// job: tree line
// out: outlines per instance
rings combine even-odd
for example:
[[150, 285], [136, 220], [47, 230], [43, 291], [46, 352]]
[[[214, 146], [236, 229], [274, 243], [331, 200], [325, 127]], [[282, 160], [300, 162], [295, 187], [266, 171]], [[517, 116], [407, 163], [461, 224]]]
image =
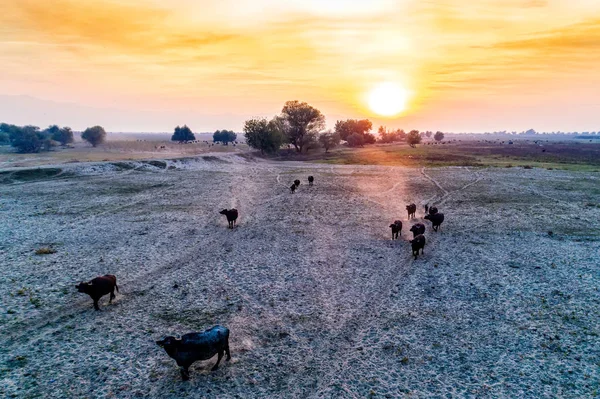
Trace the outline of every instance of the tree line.
[[[320, 111], [305, 102], [293, 101], [287, 101], [280, 114], [269, 120], [265, 118], [254, 118], [246, 121], [243, 129], [247, 145], [264, 153], [274, 153], [284, 144], [292, 145], [298, 153], [307, 151], [320, 145], [326, 152], [339, 145], [343, 139], [350, 147], [360, 147], [378, 142], [387, 143], [399, 141], [405, 141], [413, 147], [422, 141], [423, 136], [431, 137], [432, 132], [420, 132], [414, 129], [407, 134], [401, 129], [390, 132], [383, 126], [378, 129], [379, 141], [371, 132], [373, 123], [367, 119], [359, 120], [354, 119], [340, 120], [336, 122], [334, 131], [321, 132], [325, 127], [325, 117]], [[439, 131], [433, 136], [436, 141], [442, 141], [445, 135]]]
[[[4, 123], [0, 123], [0, 145], [5, 144], [9, 144], [15, 148], [18, 152], [27, 153], [35, 153], [43, 151], [50, 151], [52, 148], [60, 145], [65, 146], [70, 143], [74, 142], [74, 135], [71, 127], [60, 127], [57, 125], [52, 125], [47, 128], [42, 130], [37, 126], [30, 125], [20, 126]], [[98, 126], [94, 126], [86, 129], [81, 135], [82, 139], [95, 146], [105, 141], [106, 133], [102, 127]]]

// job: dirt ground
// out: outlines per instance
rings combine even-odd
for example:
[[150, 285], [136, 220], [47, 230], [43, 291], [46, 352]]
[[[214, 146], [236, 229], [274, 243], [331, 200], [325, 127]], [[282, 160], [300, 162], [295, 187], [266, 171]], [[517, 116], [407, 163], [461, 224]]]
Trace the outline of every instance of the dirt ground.
[[[287, 162], [272, 163], [217, 153], [194, 159], [67, 164], [51, 172], [3, 173], [0, 182], [0, 397], [34, 398], [213, 398], [399, 398], [591, 398], [600, 392], [600, 174], [524, 168], [457, 168], [422, 169], [380, 166], [336, 166]], [[217, 358], [194, 364], [189, 382], [181, 382], [176, 364], [154, 341], [165, 336], [203, 330], [219, 323], [231, 329], [232, 362], [223, 362], [218, 372], [209, 371]], [[417, 222], [422, 221], [424, 203], [436, 204], [447, 219], [436, 234], [427, 223], [425, 254], [415, 261], [411, 255], [405, 204], [418, 203]], [[75, 284], [106, 273], [116, 274], [120, 291], [111, 305], [104, 296], [96, 313], [88, 296], [76, 292]], [[240, 211], [237, 229], [229, 230], [219, 210], [234, 207]], [[404, 222], [401, 240], [392, 242], [389, 224], [398, 218]], [[295, 195], [288, 188], [296, 177], [303, 181]], [[51, 255], [35, 255], [42, 246], [57, 251]], [[315, 186], [308, 187], [306, 176], [315, 175]]]

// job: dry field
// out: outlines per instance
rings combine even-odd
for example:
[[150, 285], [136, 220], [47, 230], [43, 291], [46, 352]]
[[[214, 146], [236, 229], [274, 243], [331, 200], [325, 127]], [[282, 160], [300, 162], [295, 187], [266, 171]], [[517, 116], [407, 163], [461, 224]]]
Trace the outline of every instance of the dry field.
[[[600, 174], [539, 169], [409, 168], [381, 166], [335, 166], [287, 162], [271, 163], [229, 153], [191, 159], [68, 164], [54, 169], [1, 173], [0, 183], [0, 397], [40, 398], [258, 398], [397, 398], [592, 398], [600, 393]], [[181, 382], [175, 362], [153, 342], [161, 337], [202, 330], [219, 323], [231, 329], [232, 361], [210, 373], [214, 360], [196, 363], [189, 382]], [[424, 202], [436, 203], [447, 218], [439, 233], [433, 233], [428, 225], [425, 255], [414, 261], [408, 243], [405, 203], [418, 203], [417, 221], [421, 221]], [[116, 274], [120, 290], [116, 302], [101, 301], [102, 312], [94, 312], [90, 298], [75, 291], [75, 283], [106, 273]], [[240, 210], [239, 226], [232, 231], [217, 210], [234, 207]], [[405, 221], [401, 240], [391, 242], [389, 224], [397, 218]], [[296, 194], [290, 194], [288, 187], [296, 177], [303, 182]], [[45, 246], [57, 252], [38, 256], [35, 251]], [[315, 175], [315, 187], [305, 184], [308, 174]]]

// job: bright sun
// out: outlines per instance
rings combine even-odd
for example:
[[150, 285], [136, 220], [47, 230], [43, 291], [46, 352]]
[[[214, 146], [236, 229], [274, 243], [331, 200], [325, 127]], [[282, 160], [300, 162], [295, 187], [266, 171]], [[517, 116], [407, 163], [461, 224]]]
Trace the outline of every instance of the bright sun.
[[408, 97], [408, 93], [407, 90], [396, 84], [391, 82], [385, 82], [378, 85], [371, 90], [368, 96], [368, 104], [372, 111], [383, 116], [394, 116], [405, 110]]

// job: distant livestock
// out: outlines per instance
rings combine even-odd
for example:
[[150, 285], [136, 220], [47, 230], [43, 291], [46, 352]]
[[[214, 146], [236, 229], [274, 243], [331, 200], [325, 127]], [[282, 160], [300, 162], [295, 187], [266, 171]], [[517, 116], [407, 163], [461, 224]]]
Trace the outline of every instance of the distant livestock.
[[421, 250], [421, 254], [423, 254], [424, 247], [426, 243], [426, 240], [424, 235], [420, 234], [413, 238], [415, 239], [408, 241], [411, 243], [413, 256], [414, 256], [416, 261], [419, 251], [420, 250]]
[[406, 208], [406, 209], [408, 213], [408, 218], [410, 219], [415, 217], [417, 206], [416, 208], [416, 204], [412, 203], [414, 204], [407, 205]]
[[199, 333], [191, 333], [183, 335], [180, 340], [170, 336], [165, 337], [164, 339], [156, 342], [156, 344], [164, 348], [168, 355], [175, 360], [180, 368], [181, 378], [185, 381], [189, 380], [189, 368], [195, 361], [208, 360], [218, 353], [218, 358], [216, 363], [211, 370], [213, 371], [217, 370], [225, 351], [227, 355], [226, 359], [228, 362], [231, 358], [229, 347], [229, 329], [218, 325]]
[[294, 179], [294, 184], [297, 188], [299, 186], [301, 182], [299, 182], [301, 181], [297, 179], [295, 181]]
[[437, 207], [433, 206], [429, 208], [429, 215], [434, 215], [438, 213], [438, 211]]
[[297, 186], [295, 185], [297, 184], [292, 184], [290, 187], [290, 188], [292, 195], [295, 191]]
[[440, 213], [438, 213], [434, 214], [426, 215], [425, 218], [426, 220], [430, 220], [432, 223], [433, 230], [437, 232], [439, 228], [444, 220], [444, 214]]
[[312, 186], [314, 181], [314, 177], [312, 176], [308, 176], [308, 181], [310, 186]]
[[415, 238], [417, 236], [425, 233], [425, 225], [421, 223], [416, 223], [418, 224], [413, 225], [409, 231], [413, 233], [413, 238]]
[[219, 212], [219, 214], [225, 215], [227, 218], [228, 224], [228, 228], [229, 228], [233, 229], [236, 223], [236, 221], [238, 217], [238, 213], [237, 209], [231, 209], [229, 210], [225, 209]]
[[392, 240], [397, 239], [398, 239], [398, 236], [401, 231], [402, 227], [402, 222], [399, 220], [397, 220], [393, 222], [395, 223], [390, 224], [390, 226], [392, 233]]
[[116, 276], [112, 275], [103, 275], [105, 276], [100, 276], [93, 279], [88, 283], [82, 282], [76, 286], [78, 292], [86, 293], [92, 298], [95, 310], [99, 311], [98, 301], [103, 295], [110, 294], [109, 304], [115, 297], [114, 293], [115, 287], [118, 293], [119, 289], [116, 283]]

